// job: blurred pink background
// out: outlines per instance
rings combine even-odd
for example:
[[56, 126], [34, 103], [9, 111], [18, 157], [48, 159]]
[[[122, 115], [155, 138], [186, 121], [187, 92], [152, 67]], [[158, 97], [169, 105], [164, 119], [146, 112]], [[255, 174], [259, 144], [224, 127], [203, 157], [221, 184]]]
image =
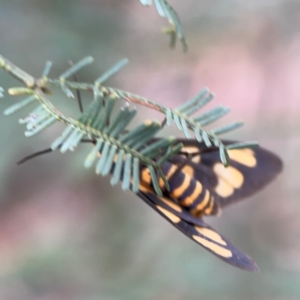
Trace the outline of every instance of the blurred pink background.
[[[264, 190], [247, 200], [225, 210], [220, 218], [206, 220], [256, 260], [261, 270], [261, 274], [249, 274], [226, 265], [183, 236], [135, 196], [109, 184], [109, 178], [100, 178], [91, 170], [84, 169], [83, 162], [90, 149], [90, 145], [83, 145], [73, 153], [62, 155], [58, 152], [43, 156], [18, 167], [15, 162], [32, 152], [45, 148], [61, 133], [63, 126], [56, 126], [33, 138], [25, 138], [17, 120], [27, 114], [23, 111], [9, 118], [1, 116], [0, 199], [0, 299], [41, 299], [45, 300], [80, 299], [276, 299], [281, 300], [299, 299], [300, 295], [300, 204], [299, 200], [300, 134], [300, 1], [239, 1], [235, 0], [195, 1], [170, 1], [180, 16], [190, 49], [186, 54], [182, 53], [180, 44], [173, 50], [169, 50], [167, 37], [160, 34], [160, 28], [166, 25], [166, 21], [160, 18], [153, 7], [143, 7], [138, 0], [120, 1], [87, 0], [83, 1], [0, 1], [0, 21], [1, 53], [34, 76], [40, 76], [46, 59], [55, 61], [51, 77], [59, 76], [66, 68], [68, 59], [75, 61], [91, 54], [96, 62], [80, 74], [80, 80], [90, 82], [123, 57], [128, 57], [131, 63], [107, 84], [141, 95], [170, 107], [177, 107], [206, 86], [217, 95], [207, 109], [218, 104], [231, 107], [232, 112], [215, 126], [242, 119], [246, 123], [244, 127], [223, 137], [244, 140], [257, 140], [263, 146], [278, 154], [284, 162], [284, 172]], [[59, 96], [55, 101], [66, 111], [76, 114], [78, 110], [74, 103]], [[19, 84], [2, 71], [0, 84], [5, 88]], [[2, 111], [16, 100], [6, 96], [0, 103]], [[160, 118], [157, 114], [141, 109], [141, 116]], [[168, 128], [167, 133], [178, 134], [177, 130]], [[91, 99], [87, 95], [85, 105]]]

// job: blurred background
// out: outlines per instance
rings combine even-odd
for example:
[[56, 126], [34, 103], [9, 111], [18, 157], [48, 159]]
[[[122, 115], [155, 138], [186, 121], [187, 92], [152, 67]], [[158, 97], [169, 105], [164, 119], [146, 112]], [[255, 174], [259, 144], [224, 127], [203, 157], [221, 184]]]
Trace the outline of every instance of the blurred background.
[[[184, 54], [179, 43], [174, 51], [168, 48], [168, 39], [159, 30], [168, 23], [157, 15], [154, 7], [143, 7], [138, 0], [43, 0], [0, 0], [0, 53], [34, 76], [40, 76], [46, 60], [54, 61], [51, 77], [57, 77], [67, 68], [69, 60], [76, 61], [88, 55], [95, 57], [95, 63], [79, 74], [79, 80], [90, 82], [123, 57], [128, 57], [131, 64], [107, 84], [139, 94], [170, 107], [178, 106], [207, 85], [217, 95], [211, 106], [221, 104], [231, 107], [232, 111], [223, 121], [227, 123], [241, 119], [247, 123], [243, 128], [226, 136], [233, 139], [256, 140], [263, 146], [277, 153], [285, 163], [284, 172], [264, 190], [247, 200], [225, 210], [220, 218], [207, 218], [208, 222], [255, 259], [262, 271], [258, 274], [252, 274], [233, 268], [219, 260], [184, 236], [130, 192], [123, 192], [119, 186], [112, 188], [108, 178], [101, 178], [83, 167], [84, 158], [90, 150], [91, 145], [81, 145], [76, 152], [62, 155], [58, 152], [39, 157], [18, 167], [15, 162], [31, 153], [47, 147], [63, 131], [63, 126], [56, 125], [39, 135], [31, 138], [24, 138], [24, 127], [18, 125], [17, 119], [25, 116], [31, 110], [24, 110], [9, 118], [0, 117], [0, 300], [64, 300], [164, 299], [287, 300], [300, 299], [300, 190], [299, 179], [300, 157], [300, 0], [202, 0], [169, 0], [180, 16], [190, 49]], [[59, 96], [55, 101], [63, 111], [78, 114], [76, 101]], [[20, 84], [1, 70], [0, 85], [5, 88]], [[0, 103], [1, 112], [17, 100], [7, 96]], [[141, 110], [141, 116], [158, 117], [150, 111]], [[168, 129], [168, 133], [178, 134], [175, 129]]]

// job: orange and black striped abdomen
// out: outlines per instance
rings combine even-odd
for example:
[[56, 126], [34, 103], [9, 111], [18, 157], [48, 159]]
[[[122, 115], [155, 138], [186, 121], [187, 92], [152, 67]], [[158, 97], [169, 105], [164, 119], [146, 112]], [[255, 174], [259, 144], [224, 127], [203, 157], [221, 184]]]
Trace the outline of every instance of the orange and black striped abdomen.
[[[168, 181], [170, 188], [169, 192], [165, 189], [164, 184], [161, 179], [159, 183], [161, 189], [164, 190], [164, 194], [174, 200], [179, 204], [187, 209], [191, 214], [196, 216], [209, 215], [214, 215], [219, 213], [219, 207], [215, 201], [209, 190], [198, 181], [194, 179], [191, 175], [192, 175], [191, 170], [186, 169], [171, 163], [165, 162], [162, 167], [162, 170]], [[151, 179], [148, 168], [142, 169], [141, 178], [142, 182], [147, 185], [151, 186]]]

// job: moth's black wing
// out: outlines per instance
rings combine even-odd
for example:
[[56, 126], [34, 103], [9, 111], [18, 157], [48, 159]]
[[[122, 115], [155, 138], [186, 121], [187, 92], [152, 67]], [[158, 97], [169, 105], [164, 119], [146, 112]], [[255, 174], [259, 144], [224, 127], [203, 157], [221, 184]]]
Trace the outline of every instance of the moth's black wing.
[[175, 203], [174, 200], [166, 197], [159, 197], [152, 191], [148, 190], [147, 192], [139, 192], [138, 195], [143, 200], [162, 216], [170, 222], [174, 226], [184, 234], [213, 254], [224, 261], [236, 267], [250, 271], [258, 271], [259, 269], [253, 259], [235, 247], [232, 243], [209, 226], [201, 219], [194, 217], [184, 208]]
[[[179, 140], [184, 146], [179, 154], [171, 158], [170, 162], [178, 167], [177, 170], [189, 175], [188, 178], [192, 178], [201, 184], [203, 190], [206, 189], [215, 201], [222, 207], [246, 197], [256, 192], [276, 177], [282, 168], [282, 162], [276, 155], [262, 148], [230, 150], [229, 155], [231, 160], [229, 167], [225, 168], [220, 161], [218, 148], [208, 148], [202, 143], [192, 140]], [[246, 254], [234, 247], [232, 243], [206, 224], [202, 219], [195, 216], [190, 209], [180, 204], [179, 198], [186, 198], [187, 190], [191, 185], [184, 185], [178, 181], [178, 187], [181, 194], [178, 199], [173, 199], [167, 191], [163, 197], [159, 197], [155, 194], [150, 186], [145, 186], [141, 185], [138, 195], [143, 200], [184, 234], [221, 259], [226, 262], [239, 268], [251, 271], [257, 271], [258, 268], [253, 260]], [[224, 144], [231, 144], [231, 141], [225, 141]]]
[[[208, 189], [222, 207], [238, 201], [255, 193], [266, 185], [275, 178], [282, 169], [282, 161], [274, 154], [269, 151], [259, 147], [252, 149], [245, 149], [229, 150], [230, 162], [230, 166], [225, 168], [220, 161], [218, 148], [207, 148], [205, 145], [194, 140], [178, 140], [184, 144], [180, 154], [175, 156], [170, 161], [182, 164], [185, 166], [190, 166], [193, 171], [192, 176]], [[235, 143], [232, 141], [222, 141], [225, 145]]]

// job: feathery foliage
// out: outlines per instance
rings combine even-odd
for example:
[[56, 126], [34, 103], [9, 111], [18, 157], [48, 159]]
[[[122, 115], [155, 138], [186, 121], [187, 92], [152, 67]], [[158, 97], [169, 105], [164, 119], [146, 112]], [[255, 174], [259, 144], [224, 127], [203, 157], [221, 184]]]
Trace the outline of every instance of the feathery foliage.
[[[222, 106], [218, 106], [210, 111], [191, 117], [210, 101], [214, 98], [208, 89], [204, 89], [197, 95], [178, 108], [172, 109], [156, 103], [140, 96], [115, 88], [104, 86], [104, 82], [123, 68], [128, 63], [126, 59], [122, 60], [102, 75], [91, 84], [67, 80], [80, 70], [93, 62], [93, 58], [86, 57], [68, 69], [56, 79], [48, 78], [52, 63], [47, 62], [41, 78], [34, 78], [0, 55], [0, 66], [14, 77], [23, 83], [26, 87], [10, 88], [8, 91], [10, 95], [28, 95], [25, 99], [7, 108], [3, 113], [8, 116], [25, 107], [33, 104], [37, 105], [25, 119], [20, 119], [19, 123], [26, 125], [25, 137], [30, 137], [41, 132], [55, 123], [60, 121], [67, 126], [62, 133], [50, 146], [53, 151], [58, 149], [62, 152], [73, 151], [82, 140], [88, 139], [96, 145], [88, 155], [84, 163], [85, 167], [90, 168], [96, 161], [96, 173], [104, 176], [112, 172], [111, 184], [114, 185], [121, 181], [123, 190], [130, 189], [135, 193], [139, 191], [140, 171], [140, 165], [144, 165], [149, 169], [154, 188], [158, 195], [163, 195], [157, 182], [161, 177], [168, 189], [168, 183], [161, 169], [162, 163], [180, 151], [182, 144], [177, 142], [176, 137], [168, 137], [152, 142], [153, 138], [166, 124], [170, 126], [175, 123], [176, 127], [184, 133], [187, 139], [192, 138], [191, 131], [199, 142], [203, 141], [207, 147], [215, 146], [220, 148], [220, 159], [226, 167], [229, 163], [228, 149], [232, 149], [256, 146], [256, 142], [232, 144], [225, 146], [217, 136], [242, 126], [242, 122], [236, 122], [208, 132], [202, 127], [217, 120], [230, 111]], [[93, 99], [87, 108], [77, 120], [66, 116], [61, 112], [49, 101], [48, 96], [53, 88], [60, 88], [67, 97], [74, 97], [72, 90], [82, 90], [93, 93]], [[132, 129], [127, 128], [138, 112], [127, 103], [133, 103], [145, 106], [165, 114], [165, 121], [161, 123], [155, 120], [146, 120]], [[125, 100], [127, 104], [118, 111], [114, 111], [115, 103], [121, 99]]]
[[186, 40], [180, 21], [179, 17], [177, 13], [171, 5], [165, 0], [140, 0], [141, 4], [145, 6], [151, 6], [153, 1], [158, 13], [161, 17], [167, 18], [172, 27], [163, 29], [163, 32], [169, 35], [170, 35], [170, 45], [172, 48], [175, 47], [176, 43], [177, 37], [181, 40], [182, 46], [184, 51], [187, 51], [187, 44]]

